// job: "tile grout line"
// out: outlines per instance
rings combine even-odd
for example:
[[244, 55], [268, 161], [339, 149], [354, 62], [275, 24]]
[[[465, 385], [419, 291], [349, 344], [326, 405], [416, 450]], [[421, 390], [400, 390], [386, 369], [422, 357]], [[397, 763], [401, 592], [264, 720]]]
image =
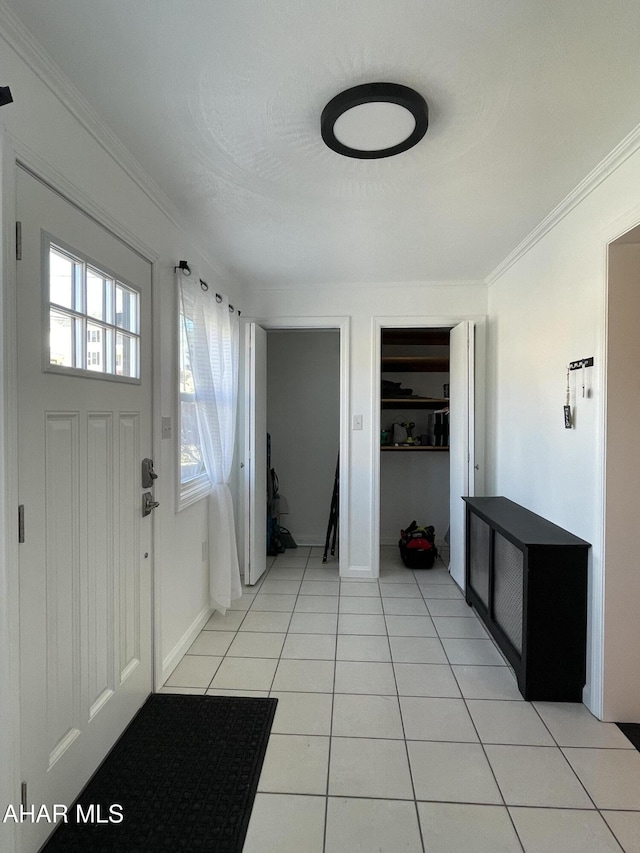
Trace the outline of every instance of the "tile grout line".
[[566, 763], [569, 767], [597, 812], [600, 815], [601, 819], [606, 821], [600, 812], [600, 810], [595, 801], [580, 778], [573, 766], [565, 754], [562, 747], [546, 724], [540, 713], [532, 701], [528, 703], [540, 720], [552, 739]]
[[[520, 806], [517, 804], [510, 806], [506, 803], [505, 799], [490, 762], [487, 755], [484, 742], [480, 738], [476, 723], [469, 709], [469, 701], [472, 701], [464, 696], [458, 677], [455, 672], [449, 656], [444, 646], [443, 639], [434, 621], [428, 606], [426, 597], [428, 590], [420, 586], [414, 572], [412, 572], [414, 581], [418, 587], [419, 592], [419, 596], [418, 600], [423, 600], [432, 623], [437, 637], [443, 649], [447, 663], [454, 677], [455, 682], [463, 700], [465, 709], [471, 720], [472, 724], [482, 748], [485, 759], [488, 763], [495, 782], [503, 802], [502, 808], [506, 808], [511, 824], [522, 847], [522, 842], [511, 813], [513, 809], [520, 808], [545, 810], [543, 809], [553, 808], [549, 806], [524, 805]], [[337, 601], [338, 611], [336, 619], [334, 652], [333, 657], [333, 689], [331, 695], [331, 708], [329, 732], [329, 752], [327, 764], [327, 775], [325, 793], [323, 797], [325, 801], [324, 828], [323, 843], [323, 850], [326, 850], [327, 839], [328, 817], [329, 792], [331, 759], [331, 752], [334, 739], [339, 739], [340, 736], [334, 734], [334, 721], [337, 671], [337, 647], [339, 636], [339, 632], [340, 605], [342, 598], [342, 579], [338, 577], [338, 590]], [[616, 843], [621, 845], [617, 838], [616, 834], [602, 813], [602, 810], [596, 805], [594, 800], [589, 793], [577, 772], [565, 754], [564, 749], [560, 744], [559, 740], [555, 737], [539, 711], [533, 703], [526, 703], [534, 708], [537, 717], [542, 723], [544, 729], [548, 732], [553, 744], [561, 753], [565, 762], [570, 766], [573, 774], [586, 794], [588, 801], [592, 804], [592, 808], [587, 808], [580, 806], [552, 807], [567, 812], [577, 812], [586, 811], [587, 813], [596, 812]], [[385, 628], [385, 634], [390, 654], [396, 693], [396, 699], [398, 706], [409, 771], [413, 794], [413, 799], [416, 812], [421, 840], [424, 849], [425, 842], [422, 836], [422, 829], [418, 807], [419, 800], [417, 799], [411, 764], [409, 756], [404, 717], [402, 709], [395, 670], [395, 664], [391, 650], [391, 636], [387, 622], [387, 615], [394, 615], [403, 618], [412, 618], [412, 614], [386, 614], [383, 608], [382, 616]], [[269, 696], [273, 691], [273, 685], [277, 671], [283, 658], [284, 649], [288, 638], [294, 634], [291, 631], [291, 624], [297, 603], [299, 598], [302, 593], [302, 586], [308, 567], [309, 560], [311, 556], [311, 551], [306, 558], [305, 565], [299, 587], [295, 597], [294, 609], [289, 612], [289, 618], [280, 650], [273, 676], [271, 680], [271, 686], [268, 692]], [[208, 688], [203, 688], [205, 693], [209, 689], [211, 689], [211, 684], [223, 661], [229, 657], [229, 650], [238, 636], [243, 625], [257, 596], [260, 592], [264, 583], [268, 578], [273, 565], [271, 565], [263, 577], [259, 587], [248, 609], [244, 611], [237, 628], [233, 632], [233, 637], [225, 653], [221, 657], [220, 662], [216, 668]], [[346, 794], [346, 799], [367, 799], [388, 801], [392, 802], [398, 799], [397, 797], [381, 797], [353, 796]], [[512, 744], [518, 746], [538, 748], [549, 748], [549, 745], [541, 744]], [[609, 751], [617, 748], [614, 747], [589, 747], [586, 749], [593, 750], [602, 750]], [[639, 809], [617, 809], [613, 808], [613, 811], [624, 811], [633, 814], [637, 813]], [[380, 579], [378, 579], [379, 598], [382, 606], [384, 601], [380, 584]], [[482, 701], [516, 701], [513, 700], [498, 698], [486, 698]], [[495, 666], [492, 664], [473, 664], [466, 665], [477, 669], [482, 666]], [[413, 600], [412, 596], [391, 596], [391, 598]], [[281, 792], [271, 791], [262, 793], [277, 794], [287, 794], [289, 795], [293, 792]], [[388, 740], [397, 742], [397, 739], [391, 738], [371, 738], [374, 740]], [[447, 801], [441, 800], [427, 800], [423, 802], [443, 803]], [[316, 794], [295, 794], [298, 796], [319, 796]], [[420, 661], [410, 662], [409, 663], [417, 666], [421, 665]], [[460, 637], [459, 639], [467, 640], [480, 638]], [[454, 743], [462, 743], [459, 741], [453, 740], [447, 742]], [[305, 690], [304, 693], [315, 693], [315, 691], [311, 691]], [[496, 805], [493, 803], [488, 803], [484, 805]], [[377, 636], [376, 634], [368, 635], [361, 636]], [[477, 619], [477, 615], [473, 614], [473, 618]], [[318, 660], [326, 660], [326, 658], [318, 658]], [[355, 615], [369, 615], [367, 614], [352, 614]], [[441, 741], [426, 741], [429, 742], [443, 742]], [[384, 695], [375, 693], [370, 695]], [[461, 801], [455, 800], [454, 804]], [[362, 661], [363, 664], [370, 661]], [[511, 744], [499, 744], [508, 746]], [[439, 698], [437, 697], [426, 697], [429, 698]], [[454, 638], [445, 638], [447, 639], [458, 639]], [[310, 658], [310, 660], [315, 660], [315, 658]], [[307, 733], [306, 737], [311, 737]]]
[[387, 639], [392, 666], [392, 670], [396, 691], [396, 697], [402, 730], [406, 757], [413, 796], [413, 800], [417, 823], [419, 835], [423, 853], [426, 851], [424, 836], [419, 811], [413, 771], [406, 734], [405, 724], [396, 675], [391, 645], [391, 638], [388, 632], [388, 625], [387, 627]]
[[454, 679], [458, 689], [467, 714], [470, 720], [477, 737], [484, 757], [502, 801], [505, 810], [523, 852], [524, 853], [525, 848], [510, 811], [506, 802], [504, 794], [500, 786], [493, 767], [486, 752], [485, 745], [481, 737], [474, 719], [469, 708], [468, 703], [452, 664], [446, 648], [443, 643], [442, 645], [450, 667]]
[[341, 580], [338, 567], [338, 594], [336, 626], [336, 640], [334, 648], [333, 682], [332, 686], [331, 707], [329, 734], [329, 746], [327, 766], [325, 809], [323, 839], [323, 853], [326, 853], [328, 821], [329, 794], [333, 737], [334, 713], [336, 689], [337, 649], [340, 614], [341, 586]]

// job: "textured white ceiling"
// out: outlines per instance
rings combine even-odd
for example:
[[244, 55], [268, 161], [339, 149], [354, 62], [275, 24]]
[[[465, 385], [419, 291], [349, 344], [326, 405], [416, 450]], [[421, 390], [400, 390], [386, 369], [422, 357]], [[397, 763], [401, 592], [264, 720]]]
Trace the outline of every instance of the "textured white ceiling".
[[[640, 120], [640, 2], [634, 0], [272, 0], [8, 0], [8, 4], [183, 214], [211, 257], [251, 287], [292, 287], [339, 283], [483, 279]], [[344, 88], [381, 79], [412, 86], [427, 99], [430, 113], [430, 129], [417, 147], [394, 158], [361, 161], [342, 157], [326, 148], [320, 139], [320, 114], [327, 101]]]

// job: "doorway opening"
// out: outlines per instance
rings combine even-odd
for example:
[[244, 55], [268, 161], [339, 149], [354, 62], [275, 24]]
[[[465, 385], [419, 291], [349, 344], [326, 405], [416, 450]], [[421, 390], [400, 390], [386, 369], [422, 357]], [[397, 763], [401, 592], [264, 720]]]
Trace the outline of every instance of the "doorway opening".
[[[483, 397], [482, 370], [476, 376], [476, 363], [482, 364], [484, 356], [484, 317], [464, 320], [442, 317], [420, 326], [414, 318], [378, 318], [374, 321], [373, 408], [374, 440], [372, 448], [373, 510], [372, 526], [376, 545], [373, 556], [372, 574], [379, 577], [379, 546], [393, 536], [398, 543], [400, 531], [414, 520], [420, 525], [440, 527], [436, 532], [436, 543], [442, 547], [450, 575], [463, 590], [465, 582], [465, 506], [462, 497], [481, 493], [483, 477]], [[406, 385], [413, 392], [402, 401], [399, 417], [395, 399], [383, 404], [382, 381], [397, 383], [404, 370]], [[394, 501], [398, 502], [403, 515], [394, 517], [386, 507]], [[406, 441], [402, 425], [411, 423], [411, 442]], [[391, 450], [382, 450], [383, 441], [399, 446]], [[388, 482], [396, 483], [388, 494]], [[394, 425], [399, 441], [393, 440]], [[423, 460], [418, 464], [412, 465], [411, 460]], [[447, 491], [447, 456], [448, 460], [448, 496]]]
[[274, 329], [267, 331], [267, 432], [270, 437], [270, 466], [277, 474], [280, 499], [280, 525], [288, 530], [295, 544], [305, 546], [324, 546], [340, 444], [340, 335], [338, 329]]
[[[268, 485], [271, 467], [278, 473], [280, 523], [297, 546], [319, 549], [324, 544], [332, 506], [333, 492], [337, 470], [341, 502], [348, 506], [348, 476], [349, 452], [346, 419], [349, 389], [348, 352], [348, 322], [347, 318], [287, 319], [251, 322], [245, 325], [244, 392], [240, 415], [244, 428], [243, 508], [245, 521], [242, 525], [245, 583], [256, 584], [267, 568]], [[348, 520], [345, 513], [340, 513], [335, 525], [336, 535], [335, 561], [343, 570], [348, 560]]]
[[380, 534], [380, 546], [396, 545], [401, 529], [405, 529], [415, 520], [419, 526], [433, 526], [438, 551], [445, 565], [449, 565], [449, 499], [450, 487], [449, 454], [449, 397], [450, 389], [449, 358], [450, 328], [383, 328], [381, 335]]

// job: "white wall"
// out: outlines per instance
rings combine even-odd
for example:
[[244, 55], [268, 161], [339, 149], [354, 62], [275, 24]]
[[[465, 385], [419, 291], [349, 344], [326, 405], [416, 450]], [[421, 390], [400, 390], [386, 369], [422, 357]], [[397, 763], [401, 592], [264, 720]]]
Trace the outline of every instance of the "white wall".
[[298, 545], [324, 545], [330, 509], [339, 444], [340, 428], [340, 340], [338, 330], [316, 330], [302, 331], [270, 330], [267, 335], [267, 427], [271, 436], [272, 464], [279, 478], [280, 492], [287, 500], [289, 513], [281, 517], [281, 525], [288, 528]]
[[[606, 242], [640, 221], [640, 153], [630, 148], [586, 182], [581, 195], [545, 234], [520, 255], [489, 288], [487, 453], [490, 461], [486, 494], [503, 494], [590, 542], [588, 668], [585, 701], [594, 712], [613, 720], [628, 712], [618, 688], [624, 688], [624, 662], [607, 660], [605, 706], [600, 703], [602, 668], [602, 631], [606, 649], [612, 630], [624, 631], [629, 649], [640, 647], [640, 620], [625, 620], [622, 628], [615, 606], [603, 611], [603, 585], [610, 570], [614, 578], [620, 567], [605, 565], [603, 542], [603, 444], [606, 370], [605, 366]], [[564, 430], [563, 415], [567, 363], [594, 355], [595, 366], [590, 372], [591, 396], [575, 400], [575, 429]], [[635, 365], [625, 377], [635, 382]], [[640, 702], [636, 702], [635, 719], [640, 718]], [[630, 455], [628, 464], [637, 464]]]
[[464, 318], [486, 314], [486, 287], [479, 283], [448, 284], [423, 282], [414, 284], [378, 283], [367, 286], [327, 286], [309, 290], [274, 290], [250, 293], [247, 299], [247, 314], [256, 320], [275, 323], [278, 318], [330, 318], [349, 318], [349, 364], [350, 400], [347, 415], [349, 425], [354, 414], [363, 414], [363, 429], [359, 431], [349, 430], [349, 490], [341, 502], [341, 516], [347, 519], [350, 532], [348, 553], [344, 555], [347, 571], [354, 574], [369, 574], [372, 566], [377, 565], [373, 532], [378, 524], [379, 508], [374, 499], [372, 472], [373, 453], [379, 454], [379, 436], [372, 426], [377, 415], [373, 405], [379, 398], [378, 389], [373, 387], [375, 371], [374, 358], [375, 351], [374, 328], [376, 318], [407, 318], [407, 325], [452, 325]]
[[449, 525], [449, 453], [437, 451], [389, 451], [381, 453], [380, 466], [380, 489], [381, 495], [380, 518], [380, 536], [382, 544], [397, 544], [401, 529], [405, 528], [415, 519], [419, 525], [433, 525], [435, 529], [436, 543], [441, 548]]
[[[160, 631], [157, 659], [171, 666], [208, 609], [208, 579], [202, 559], [202, 542], [208, 538], [204, 501], [176, 514], [175, 509], [177, 441], [176, 407], [175, 290], [173, 267], [182, 257], [199, 266], [211, 285], [228, 293], [237, 305], [243, 306], [242, 291], [201, 255], [163, 198], [71, 88], [67, 89], [54, 68], [47, 66], [32, 43], [11, 18], [0, 12], [0, 46], [2, 50], [2, 84], [10, 84], [15, 103], [2, 107], [0, 115], [0, 138], [4, 154], [2, 181], [4, 203], [3, 236], [12, 235], [14, 215], [11, 200], [14, 183], [13, 149], [35, 170], [43, 172], [49, 180], [133, 242], [154, 261], [154, 331], [156, 382], [154, 425], [155, 468], [160, 477], [156, 485], [156, 498], [161, 502], [153, 521], [156, 535], [155, 563]], [[4, 656], [0, 669], [6, 686], [15, 675], [16, 649], [10, 645], [11, 614], [7, 611], [16, 593], [15, 565], [5, 558], [16, 534], [13, 516], [6, 515], [11, 522], [0, 569], [0, 588], [8, 592], [0, 597], [0, 655]], [[5, 689], [0, 711], [4, 732], [10, 731], [12, 694]], [[0, 801], [15, 801], [14, 781], [1, 774]], [[6, 278], [15, 263], [10, 240], [3, 243], [2, 267]], [[173, 418], [174, 439], [160, 439], [160, 416]], [[11, 767], [9, 751], [0, 753], [0, 766]], [[3, 495], [7, 486], [4, 465], [1, 472]], [[12, 353], [5, 353], [10, 361], [4, 381], [10, 376]], [[7, 290], [2, 290], [3, 314]]]

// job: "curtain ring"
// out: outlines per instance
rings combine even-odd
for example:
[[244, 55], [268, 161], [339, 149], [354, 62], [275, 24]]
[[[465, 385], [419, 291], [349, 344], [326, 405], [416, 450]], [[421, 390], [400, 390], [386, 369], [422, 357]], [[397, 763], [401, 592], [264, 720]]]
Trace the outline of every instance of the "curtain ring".
[[191, 271], [188, 264], [187, 260], [180, 260], [178, 265], [174, 268], [174, 272], [178, 270], [182, 271], [185, 276], [191, 276]]
[[229, 305], [229, 312], [232, 313], [234, 312], [234, 306], [230, 304]]
[[216, 293], [216, 301], [219, 303], [223, 302], [222, 301], [222, 297], [220, 294]]
[[204, 280], [200, 279], [200, 285], [203, 291], [206, 292], [208, 291], [209, 287], [207, 283]]

